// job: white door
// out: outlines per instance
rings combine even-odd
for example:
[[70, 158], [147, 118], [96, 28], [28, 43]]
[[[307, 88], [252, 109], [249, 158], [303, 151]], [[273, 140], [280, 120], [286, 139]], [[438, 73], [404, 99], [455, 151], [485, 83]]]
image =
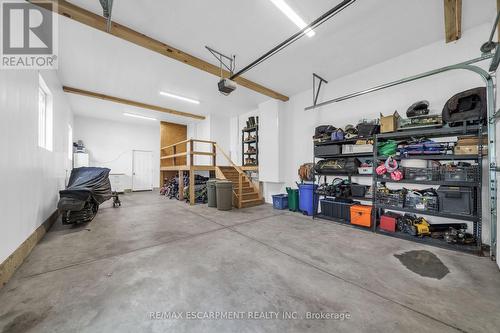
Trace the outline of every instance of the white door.
[[133, 160], [132, 187], [133, 191], [144, 191], [153, 189], [153, 182], [152, 155], [152, 151], [145, 151], [133, 150]]

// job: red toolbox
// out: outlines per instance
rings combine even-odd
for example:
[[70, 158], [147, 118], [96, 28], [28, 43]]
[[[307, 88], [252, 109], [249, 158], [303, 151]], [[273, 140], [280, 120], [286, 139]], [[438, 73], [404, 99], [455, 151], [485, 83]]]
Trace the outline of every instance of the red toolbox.
[[392, 232], [396, 232], [397, 226], [397, 221], [400, 216], [401, 218], [401, 215], [394, 213], [388, 212], [381, 216], [380, 221], [380, 229], [385, 231]]

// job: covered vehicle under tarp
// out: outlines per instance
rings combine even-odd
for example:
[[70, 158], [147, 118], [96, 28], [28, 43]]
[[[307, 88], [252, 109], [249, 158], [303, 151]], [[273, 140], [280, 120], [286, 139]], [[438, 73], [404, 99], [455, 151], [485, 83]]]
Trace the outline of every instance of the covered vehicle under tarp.
[[112, 197], [112, 192], [109, 177], [110, 169], [106, 168], [92, 167], [73, 168], [66, 190], [60, 190], [60, 199], [58, 204], [58, 208], [62, 213], [62, 220], [64, 224], [88, 222], [94, 218], [97, 212], [99, 205]]

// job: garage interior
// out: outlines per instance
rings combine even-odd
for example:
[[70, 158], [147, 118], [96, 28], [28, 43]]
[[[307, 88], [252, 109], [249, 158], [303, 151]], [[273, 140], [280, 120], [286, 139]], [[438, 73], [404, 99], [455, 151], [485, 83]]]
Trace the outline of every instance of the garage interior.
[[56, 0], [2, 1], [0, 88], [1, 177], [0, 268], [0, 332], [412, 332], [500, 332], [500, 283], [497, 214], [498, 134], [497, 69], [500, 62], [500, 0], [384, 1], [329, 0], [189, 1]]

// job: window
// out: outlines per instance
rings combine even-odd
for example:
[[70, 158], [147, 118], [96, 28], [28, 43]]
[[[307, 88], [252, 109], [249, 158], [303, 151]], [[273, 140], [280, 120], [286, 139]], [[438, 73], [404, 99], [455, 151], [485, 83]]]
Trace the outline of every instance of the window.
[[53, 147], [53, 123], [52, 100], [52, 95], [41, 75], [39, 75], [38, 104], [38, 146], [47, 150], [52, 151]]
[[69, 123], [68, 125], [68, 158], [71, 162], [73, 158], [73, 132], [72, 127]]

